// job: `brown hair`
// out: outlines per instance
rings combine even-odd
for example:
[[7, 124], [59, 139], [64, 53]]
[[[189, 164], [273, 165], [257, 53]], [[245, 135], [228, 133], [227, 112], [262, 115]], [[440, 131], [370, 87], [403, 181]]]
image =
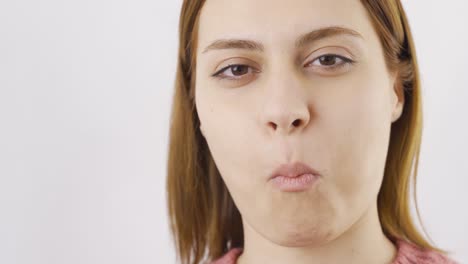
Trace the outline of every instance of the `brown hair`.
[[[198, 23], [200, 12], [205, 0], [184, 0], [179, 21], [179, 50], [170, 128], [170, 142], [168, 148], [168, 170], [167, 179], [168, 209], [171, 230], [174, 236], [178, 259], [184, 264], [199, 263], [204, 259], [212, 260], [218, 258], [231, 248], [243, 246], [243, 233], [241, 217], [217, 169], [204, 138], [201, 134], [194, 99]], [[425, 248], [445, 252], [435, 247], [425, 239], [415, 226], [410, 211], [410, 179], [412, 174], [413, 192], [418, 218], [421, 223], [416, 197], [416, 179], [422, 132], [422, 105], [419, 73], [414, 44], [407, 17], [399, 0], [361, 0], [378, 35], [384, 50], [387, 68], [392, 72], [398, 72], [397, 85], [405, 96], [405, 104], [401, 118], [392, 124], [389, 147], [382, 186], [378, 195], [378, 211], [383, 230], [387, 237], [407, 240]]]

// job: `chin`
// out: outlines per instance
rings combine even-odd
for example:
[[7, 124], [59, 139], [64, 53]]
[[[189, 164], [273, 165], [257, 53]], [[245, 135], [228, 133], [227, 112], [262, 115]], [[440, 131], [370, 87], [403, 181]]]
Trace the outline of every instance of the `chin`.
[[335, 239], [339, 235], [328, 225], [322, 225], [321, 227], [305, 228], [296, 228], [288, 230], [277, 230], [273, 233], [269, 239], [274, 243], [286, 247], [297, 247], [312, 246], [314, 247], [323, 245]]

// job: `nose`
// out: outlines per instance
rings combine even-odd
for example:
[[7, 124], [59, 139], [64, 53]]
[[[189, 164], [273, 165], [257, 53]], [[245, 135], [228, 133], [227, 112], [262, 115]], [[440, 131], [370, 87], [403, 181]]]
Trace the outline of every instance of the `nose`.
[[263, 103], [262, 116], [263, 114], [262, 122], [270, 134], [280, 134], [287, 135], [304, 129], [309, 123], [311, 114], [310, 113], [307, 92], [304, 86], [299, 79], [293, 76], [293, 74], [276, 74], [275, 77], [272, 77], [267, 89], [264, 89], [265, 94]]

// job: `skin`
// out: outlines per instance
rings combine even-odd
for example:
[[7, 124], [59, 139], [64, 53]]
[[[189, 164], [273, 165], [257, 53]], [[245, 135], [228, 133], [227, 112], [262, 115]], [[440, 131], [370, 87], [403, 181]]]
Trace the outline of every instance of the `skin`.
[[[396, 81], [397, 75], [387, 70], [381, 44], [364, 7], [359, 0], [291, 0], [287, 2], [276, 0], [208, 0], [201, 11], [196, 59], [196, 108], [201, 123], [200, 127], [223, 179], [242, 217], [244, 233], [244, 250], [238, 260], [238, 264], [269, 263], [391, 263], [396, 254], [396, 248], [382, 232], [377, 209], [377, 196], [382, 182], [388, 147], [391, 124], [401, 116], [404, 100]], [[278, 165], [297, 161], [303, 162], [319, 171], [320, 177], [313, 187], [301, 192], [283, 192], [273, 186], [268, 177]], [[360, 36], [341, 34], [310, 42], [299, 48], [295, 46], [296, 39], [306, 33], [331, 26], [347, 28], [357, 32]], [[205, 49], [219, 39], [240, 39], [258, 42], [264, 47], [260, 50], [230, 46]], [[220, 74], [228, 78], [222, 79], [211, 76], [230, 64], [245, 65], [226, 69]], [[348, 65], [334, 54], [356, 62]], [[337, 65], [346, 65], [341, 68], [329, 68]]]

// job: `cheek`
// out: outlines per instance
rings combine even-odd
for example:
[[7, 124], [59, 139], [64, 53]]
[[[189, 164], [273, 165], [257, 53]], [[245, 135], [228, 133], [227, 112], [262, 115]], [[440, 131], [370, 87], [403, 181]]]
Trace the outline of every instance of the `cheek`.
[[363, 199], [362, 195], [374, 196], [378, 191], [383, 176], [390, 130], [390, 124], [388, 110], [388, 102], [386, 95], [386, 82], [368, 82], [353, 84], [353, 93], [347, 93], [340, 101], [329, 105], [328, 113], [324, 120], [324, 132], [331, 150], [328, 167], [331, 171], [331, 177], [335, 179], [336, 188], [341, 197], [351, 199]]
[[[252, 175], [255, 166], [255, 158], [261, 157], [258, 146], [252, 144], [255, 140], [254, 120], [251, 116], [252, 111], [249, 111], [245, 100], [239, 100], [239, 96], [230, 95], [226, 95], [226, 91], [222, 92], [215, 91], [222, 88], [212, 86], [196, 86], [201, 87], [196, 93], [196, 97], [197, 111], [203, 131], [204, 136], [216, 165], [228, 187], [233, 186], [234, 189], [238, 185], [241, 190], [248, 180], [242, 175]], [[235, 96], [238, 100], [232, 100]]]

